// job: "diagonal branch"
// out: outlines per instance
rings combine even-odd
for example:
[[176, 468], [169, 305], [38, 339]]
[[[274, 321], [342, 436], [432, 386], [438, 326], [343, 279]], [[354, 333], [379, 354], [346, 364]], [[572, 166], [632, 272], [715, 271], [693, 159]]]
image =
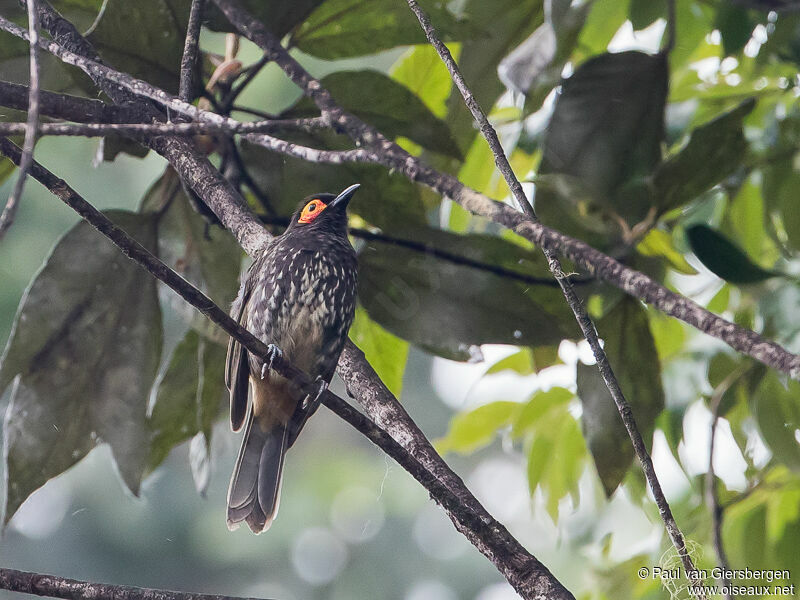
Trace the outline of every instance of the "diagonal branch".
[[[339, 362], [339, 371], [351, 395], [357, 395], [359, 402], [374, 419], [374, 423], [327, 389], [321, 397], [325, 405], [371, 440], [419, 481], [445, 510], [457, 528], [493, 562], [515, 588], [526, 598], [573, 599], [572, 595], [488, 513], [444, 462], [364, 359], [363, 353], [349, 340], [344, 351], [345, 360]], [[169, 287], [254, 354], [268, 360], [269, 353], [266, 345], [243, 328], [209, 298], [129, 236], [61, 180], [38, 163], [32, 162], [31, 175], [116, 245], [125, 254]], [[281, 357], [271, 363], [276, 371], [296, 384], [300, 390], [314, 396], [318, 388], [310, 377]], [[20, 149], [5, 138], [0, 138], [0, 152], [18, 165], [21, 158]]]
[[[561, 286], [564, 296], [593, 352], [599, 370], [606, 386], [616, 405], [648, 482], [666, 529], [687, 573], [695, 571], [694, 563], [687, 549], [684, 537], [675, 520], [654, 469], [653, 463], [642, 435], [635, 421], [630, 404], [626, 399], [608, 358], [601, 345], [595, 326], [574, 290], [568, 278], [563, 275], [558, 258], [551, 249], [542, 248], [552, 273]], [[451, 77], [478, 125], [494, 156], [496, 165], [523, 211], [534, 223], [538, 223], [538, 219], [522, 188], [507, 158], [496, 132], [467, 85], [452, 55], [436, 33], [427, 15], [415, 0], [407, 0], [410, 9], [417, 17], [429, 43], [434, 47], [450, 73]], [[693, 576], [689, 579], [696, 585], [702, 585], [701, 579]]]
[[14, 592], [70, 600], [227, 600], [255, 600], [228, 596], [182, 592], [82, 581], [51, 575], [0, 568], [0, 588]]
[[24, 132], [23, 153], [18, 175], [15, 185], [0, 216], [0, 241], [13, 223], [33, 156], [34, 148], [36, 140], [40, 109], [39, 102], [40, 89], [39, 74], [39, 61], [38, 57], [39, 49], [39, 20], [35, 0], [29, 0], [28, 11], [29, 63], [29, 72], [30, 86], [29, 91], [27, 121]]

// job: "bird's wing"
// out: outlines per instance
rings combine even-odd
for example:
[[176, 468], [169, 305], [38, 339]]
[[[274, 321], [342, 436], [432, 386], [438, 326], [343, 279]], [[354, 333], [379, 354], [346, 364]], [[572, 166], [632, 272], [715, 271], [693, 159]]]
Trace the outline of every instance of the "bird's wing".
[[[229, 340], [225, 369], [225, 383], [230, 391], [230, 414], [232, 430], [238, 431], [243, 424], [247, 413], [249, 380], [250, 370], [247, 350], [237, 341], [232, 336]], [[268, 248], [251, 266], [234, 302], [231, 311], [231, 316], [241, 325], [247, 327], [247, 309], [255, 284], [252, 274], [260, 262], [267, 259]]]

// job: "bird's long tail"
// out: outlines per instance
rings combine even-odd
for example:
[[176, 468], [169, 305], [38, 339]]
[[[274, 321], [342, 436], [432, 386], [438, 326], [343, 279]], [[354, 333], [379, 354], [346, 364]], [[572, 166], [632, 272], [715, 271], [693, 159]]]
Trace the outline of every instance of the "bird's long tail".
[[276, 516], [278, 509], [283, 464], [288, 442], [287, 428], [285, 424], [275, 423], [266, 432], [255, 419], [251, 409], [247, 422], [241, 446], [228, 491], [227, 522], [229, 529], [236, 529], [242, 521], [246, 521], [253, 532], [260, 533], [267, 530]]

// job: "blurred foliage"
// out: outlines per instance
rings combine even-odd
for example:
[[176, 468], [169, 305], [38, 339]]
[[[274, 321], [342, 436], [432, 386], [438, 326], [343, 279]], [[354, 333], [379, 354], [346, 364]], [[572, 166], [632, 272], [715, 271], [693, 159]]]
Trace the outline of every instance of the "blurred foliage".
[[[676, 1], [675, 38], [669, 41], [667, 1], [627, 0], [431, 0], [422, 3], [457, 58], [473, 94], [494, 121], [517, 175], [533, 185], [536, 210], [546, 224], [580, 238], [729, 318], [799, 352], [800, 215], [796, 193], [800, 180], [800, 14], [782, 11], [785, 2]], [[423, 375], [410, 367], [416, 349], [458, 361], [482, 361], [482, 344], [505, 344], [509, 353], [484, 365], [480, 385], [512, 379], [524, 395], [488, 398], [455, 415], [437, 446], [458, 460], [498, 451], [519, 460], [533, 506], [541, 507], [575, 555], [587, 556], [589, 576], [575, 584], [585, 598], [655, 598], [664, 590], [635, 576], [637, 566], [658, 564], [659, 547], [616, 552], [624, 532], [604, 530], [597, 518], [576, 533], [570, 517], [594, 502], [598, 514], [627, 498], [627, 511], [658, 523], [624, 428], [596, 368], [560, 354], [562, 340], [578, 340], [578, 331], [538, 252], [525, 241], [373, 164], [317, 165], [269, 152], [258, 146], [206, 137], [203, 146], [257, 212], [270, 218], [288, 216], [303, 195], [362, 183], [351, 210], [352, 224], [404, 240], [354, 238], [360, 264], [359, 311], [350, 335], [391, 390], [407, 401]], [[143, 476], [160, 470], [174, 447], [187, 441], [195, 486], [204, 492], [211, 473], [213, 431], [226, 398], [220, 370], [225, 337], [174, 298], [161, 298], [175, 343], [161, 348], [162, 317], [153, 282], [81, 223], [65, 234], [23, 295], [0, 368], [0, 387], [10, 398], [4, 426], [7, 522], [32, 491], [77, 462], [97, 444], [108, 443], [127, 488], [137, 493]], [[647, 445], [662, 441], [687, 483], [672, 505], [687, 536], [707, 549], [700, 566], [715, 563], [710, 522], [695, 456], [698, 412], [716, 404], [731, 434], [728, 461], [741, 463], [741, 481], [720, 476], [714, 481], [722, 501], [723, 539], [733, 567], [800, 569], [794, 550], [800, 543], [800, 387], [602, 284], [579, 285]], [[427, 161], [493, 198], [509, 202], [509, 192], [446, 71], [403, 2], [339, 0], [247, 1], [243, 3], [291, 46], [298, 57], [324, 70], [322, 82], [344, 107]], [[173, 171], [168, 167], [141, 197], [139, 212], [114, 212], [110, 215], [223, 306], [233, 299], [243, 256], [228, 233], [198, 215]], [[91, 39], [107, 63], [175, 92], [190, 0], [150, 0], [134, 3], [64, 0], [53, 3]], [[256, 73], [251, 86], [263, 85], [264, 95], [236, 95], [246, 70], [210, 90], [219, 110], [296, 117], [317, 116], [313, 103], [301, 98], [275, 109], [269, 69]], [[44, 55], [44, 88], [94, 97], [85, 76]], [[0, 79], [26, 82], [28, 46], [3, 34], [0, 46]], [[228, 25], [218, 10], [209, 7], [202, 42], [206, 80]], [[350, 141], [335, 132], [289, 133], [287, 139], [326, 149], [350, 148]], [[122, 166], [143, 149], [109, 139], [100, 156]], [[0, 14], [24, 23], [17, 1], [0, 0]], [[567, 369], [571, 378], [564, 388], [538, 382]], [[13, 168], [1, 162], [0, 179], [8, 190]], [[20, 120], [20, 112], [6, 110], [0, 120]], [[387, 73], [375, 67], [393, 61]]]

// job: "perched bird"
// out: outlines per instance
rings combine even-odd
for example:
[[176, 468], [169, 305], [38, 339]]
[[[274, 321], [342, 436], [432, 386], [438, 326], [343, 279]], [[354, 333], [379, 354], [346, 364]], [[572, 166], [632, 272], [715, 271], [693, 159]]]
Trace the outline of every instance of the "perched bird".
[[317, 405], [318, 398], [305, 397], [294, 385], [269, 368], [278, 354], [318, 380], [321, 394], [332, 377], [354, 316], [356, 300], [357, 263], [355, 253], [347, 237], [347, 205], [359, 186], [355, 184], [338, 194], [318, 194], [306, 198], [293, 216], [285, 232], [272, 240], [248, 270], [232, 308], [232, 317], [269, 346], [272, 359], [266, 362], [250, 354], [236, 340], [230, 339], [224, 379], [230, 392], [231, 425], [235, 432], [245, 425], [244, 435], [228, 492], [227, 524], [234, 530], [244, 520], [256, 534], [269, 528], [277, 513], [284, 455]]

